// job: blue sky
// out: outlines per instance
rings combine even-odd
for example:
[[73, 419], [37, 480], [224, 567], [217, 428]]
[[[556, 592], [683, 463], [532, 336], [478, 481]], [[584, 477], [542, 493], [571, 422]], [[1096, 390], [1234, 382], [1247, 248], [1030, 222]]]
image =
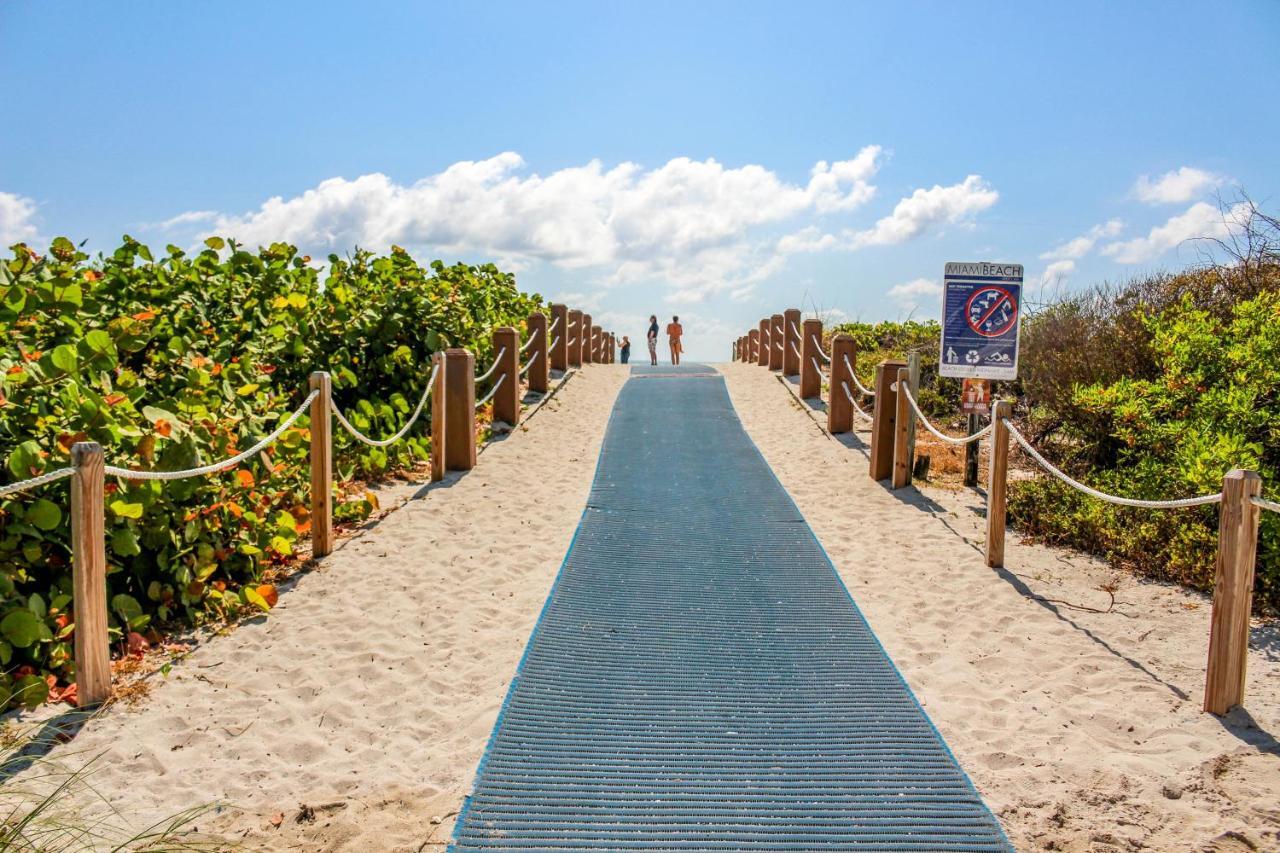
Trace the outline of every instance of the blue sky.
[[585, 305], [619, 332], [640, 335], [648, 313], [683, 316], [690, 358], [722, 358], [732, 338], [765, 315], [793, 306], [868, 320], [938, 314], [937, 287], [945, 260], [1021, 261], [1031, 282], [1066, 288], [1194, 263], [1198, 253], [1183, 239], [1223, 228], [1215, 199], [1243, 188], [1272, 212], [1280, 201], [1280, 106], [1272, 92], [1280, 73], [1280, 3], [646, 3], [642, 4], [410, 3], [40, 3], [0, 2], [0, 83], [7, 120], [0, 136], [0, 239], [41, 242], [62, 234], [103, 250], [127, 232], [149, 243], [191, 245], [213, 231], [253, 243], [289, 239], [315, 255], [400, 243], [425, 258], [497, 261], [516, 270], [522, 287]]

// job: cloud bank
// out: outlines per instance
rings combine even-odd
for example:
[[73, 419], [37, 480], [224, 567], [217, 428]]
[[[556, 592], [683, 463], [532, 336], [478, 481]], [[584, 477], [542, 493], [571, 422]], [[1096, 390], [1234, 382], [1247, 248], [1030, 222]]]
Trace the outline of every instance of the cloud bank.
[[0, 191], [0, 246], [6, 247], [18, 242], [37, 242], [39, 234], [35, 221], [36, 217], [36, 205], [33, 200], [13, 193]]

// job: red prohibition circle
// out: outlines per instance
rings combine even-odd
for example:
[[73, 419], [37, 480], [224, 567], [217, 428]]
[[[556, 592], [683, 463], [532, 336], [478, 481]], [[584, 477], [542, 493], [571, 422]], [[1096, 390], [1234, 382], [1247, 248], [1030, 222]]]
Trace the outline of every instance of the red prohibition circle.
[[[970, 329], [977, 334], [984, 337], [997, 337], [1006, 333], [1016, 322], [1018, 310], [1017, 304], [1011, 293], [1005, 288], [993, 285], [986, 285], [974, 291], [966, 302], [965, 311], [966, 322]], [[1001, 294], [1003, 298], [999, 299], [984, 316], [975, 322], [971, 313], [972, 306], [977, 297], [991, 291]], [[985, 331], [980, 327], [1006, 300], [1012, 307], [1012, 311], [1007, 321], [997, 329]]]

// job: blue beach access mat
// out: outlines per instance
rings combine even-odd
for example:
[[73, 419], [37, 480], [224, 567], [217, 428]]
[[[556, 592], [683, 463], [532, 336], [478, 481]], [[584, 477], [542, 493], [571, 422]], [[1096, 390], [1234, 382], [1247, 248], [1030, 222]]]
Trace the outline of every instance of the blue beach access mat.
[[741, 426], [721, 377], [707, 366], [636, 367], [614, 406], [586, 511], [519, 668], [455, 829], [454, 851], [732, 850], [737, 851], [1005, 851], [1013, 849], [862, 617], [811, 530]]

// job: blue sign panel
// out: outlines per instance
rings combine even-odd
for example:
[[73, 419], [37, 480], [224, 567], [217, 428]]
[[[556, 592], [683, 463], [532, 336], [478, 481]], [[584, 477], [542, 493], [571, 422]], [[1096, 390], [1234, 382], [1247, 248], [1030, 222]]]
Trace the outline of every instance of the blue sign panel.
[[1023, 267], [1019, 264], [978, 262], [974, 263], [947, 263], [945, 268], [940, 375], [950, 377], [997, 379], [1015, 379], [1017, 375], [1018, 343], [1020, 326]]

